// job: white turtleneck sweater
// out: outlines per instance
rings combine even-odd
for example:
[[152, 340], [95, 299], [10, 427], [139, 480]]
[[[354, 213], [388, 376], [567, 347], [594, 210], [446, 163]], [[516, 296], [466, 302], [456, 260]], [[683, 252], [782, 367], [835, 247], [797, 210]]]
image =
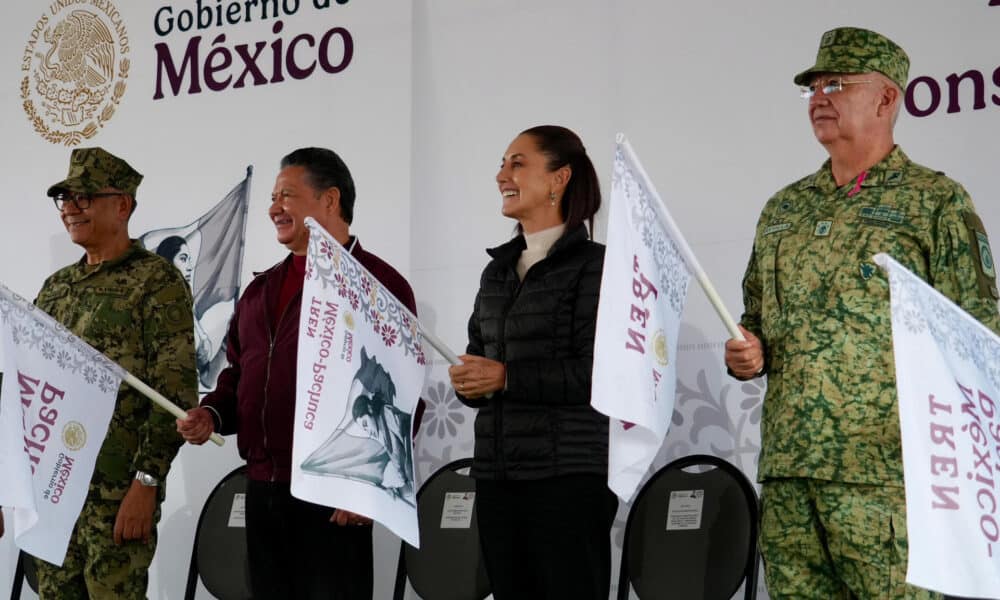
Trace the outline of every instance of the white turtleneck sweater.
[[546, 257], [553, 244], [562, 236], [565, 230], [565, 224], [559, 224], [559, 225], [530, 234], [523, 234], [526, 242], [526, 247], [522, 252], [516, 266], [516, 272], [522, 281], [526, 273], [534, 264]]

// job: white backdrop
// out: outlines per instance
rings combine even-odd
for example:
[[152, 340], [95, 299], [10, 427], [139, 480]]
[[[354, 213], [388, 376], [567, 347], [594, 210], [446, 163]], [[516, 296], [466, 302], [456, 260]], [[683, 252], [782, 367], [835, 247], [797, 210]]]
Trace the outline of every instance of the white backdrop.
[[[457, 351], [464, 350], [466, 322], [486, 255], [482, 250], [510, 238], [513, 223], [501, 217], [494, 176], [507, 143], [521, 130], [540, 123], [564, 124], [581, 134], [607, 187], [615, 132], [624, 130], [733, 314], [741, 313], [740, 283], [760, 207], [776, 189], [816, 169], [826, 155], [813, 138], [792, 76], [813, 61], [821, 32], [838, 25], [856, 25], [881, 31], [908, 49], [912, 78], [928, 77], [943, 91], [939, 107], [926, 117], [901, 116], [896, 138], [913, 160], [944, 171], [968, 187], [989, 231], [1000, 237], [995, 141], [1000, 125], [1000, 50], [995, 43], [1000, 11], [987, 0], [784, 1], [524, 0], [355, 0], [321, 9], [305, 0], [295, 14], [282, 17], [285, 43], [301, 31], [321, 35], [335, 25], [349, 29], [356, 45], [352, 63], [339, 74], [316, 73], [304, 80], [155, 99], [155, 43], [166, 40], [178, 54], [197, 31], [155, 34], [154, 11], [170, 4], [176, 12], [196, 6], [193, 0], [117, 3], [129, 29], [133, 65], [119, 110], [91, 141], [127, 157], [147, 178], [140, 190], [132, 232], [191, 222], [238, 181], [248, 163], [256, 167], [243, 281], [283, 256], [264, 215], [279, 156], [300, 145], [326, 145], [340, 152], [354, 172], [359, 191], [355, 229], [364, 243], [407, 275], [416, 293], [420, 316]], [[20, 101], [21, 61], [31, 30], [50, 3], [32, 0], [6, 6], [0, 39], [0, 121], [5, 142], [0, 151], [0, 166], [12, 209], [0, 225], [7, 258], [0, 267], [0, 281], [31, 297], [47, 274], [77, 257], [43, 192], [65, 174], [69, 149], [43, 141], [31, 128]], [[729, 380], [720, 361], [726, 333], [699, 290], [692, 289], [681, 333], [677, 409], [672, 430], [656, 464], [693, 451], [719, 454], [755, 477], [762, 383]], [[152, 598], [181, 598], [197, 512], [215, 481], [238, 462], [231, 443], [226, 449], [184, 447], [171, 472], [149, 593]], [[449, 460], [470, 455], [473, 412], [457, 404], [441, 361], [433, 363], [425, 394], [429, 406], [417, 445], [417, 469], [423, 476]], [[225, 46], [274, 40], [273, 18], [203, 30], [202, 52], [220, 32], [227, 35]], [[382, 530], [376, 537], [376, 599], [390, 597], [398, 541]], [[948, 76], [971, 70], [982, 74], [984, 107], [974, 109], [974, 82], [964, 81], [957, 92], [958, 111], [949, 113]], [[0, 543], [0, 590], [9, 589], [15, 554], [8, 535]], [[913, 99], [920, 110], [931, 107], [930, 82], [922, 80]]]

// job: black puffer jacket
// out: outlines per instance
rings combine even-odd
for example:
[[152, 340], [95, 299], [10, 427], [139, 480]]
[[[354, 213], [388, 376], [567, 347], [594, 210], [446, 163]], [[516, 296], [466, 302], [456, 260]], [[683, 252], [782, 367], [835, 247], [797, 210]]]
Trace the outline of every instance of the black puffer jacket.
[[488, 399], [470, 400], [458, 395], [464, 403], [479, 408], [475, 423], [475, 446], [472, 476], [482, 479], [538, 479], [570, 474], [607, 474], [608, 419], [590, 407], [591, 377], [596, 317], [605, 246], [588, 240], [583, 225], [566, 233], [554, 244], [546, 258], [533, 265], [520, 282], [515, 267], [525, 244], [523, 235], [487, 252], [494, 258], [484, 270], [469, 327], [468, 353], [500, 361], [506, 364], [507, 388]]

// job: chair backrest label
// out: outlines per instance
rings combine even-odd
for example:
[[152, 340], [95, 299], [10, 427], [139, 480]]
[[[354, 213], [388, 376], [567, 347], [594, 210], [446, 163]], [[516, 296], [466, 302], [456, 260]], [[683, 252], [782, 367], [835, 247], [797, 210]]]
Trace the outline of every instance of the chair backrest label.
[[246, 524], [245, 513], [245, 493], [235, 493], [233, 497], [233, 501], [229, 516], [228, 527], [245, 528]]
[[695, 530], [701, 528], [704, 495], [705, 491], [701, 490], [679, 490], [671, 491], [669, 500], [666, 530]]
[[471, 527], [473, 510], [475, 498], [475, 492], [468, 491], [466, 492], [446, 492], [442, 511], [440, 529], [467, 529]]

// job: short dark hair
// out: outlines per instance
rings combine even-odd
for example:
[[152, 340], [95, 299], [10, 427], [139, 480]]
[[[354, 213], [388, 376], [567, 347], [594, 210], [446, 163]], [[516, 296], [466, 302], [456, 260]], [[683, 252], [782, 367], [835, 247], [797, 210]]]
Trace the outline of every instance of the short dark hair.
[[282, 169], [292, 166], [302, 166], [306, 171], [309, 185], [318, 192], [322, 192], [332, 187], [336, 187], [340, 192], [340, 209], [341, 217], [349, 226], [353, 220], [354, 207], [356, 194], [354, 182], [350, 172], [343, 160], [334, 151], [324, 148], [309, 147], [298, 149], [283, 157], [280, 164]]
[[593, 238], [593, 217], [599, 210], [601, 203], [600, 183], [594, 167], [579, 136], [567, 128], [554, 125], [541, 125], [524, 130], [521, 135], [530, 135], [536, 142], [540, 151], [548, 157], [547, 169], [551, 172], [568, 165], [572, 173], [564, 193], [560, 208], [562, 216], [568, 232], [587, 220], [589, 228], [589, 235]]
[[173, 235], [166, 238], [159, 243], [155, 251], [160, 256], [172, 262], [182, 246], [187, 244], [186, 240], [180, 236]]

